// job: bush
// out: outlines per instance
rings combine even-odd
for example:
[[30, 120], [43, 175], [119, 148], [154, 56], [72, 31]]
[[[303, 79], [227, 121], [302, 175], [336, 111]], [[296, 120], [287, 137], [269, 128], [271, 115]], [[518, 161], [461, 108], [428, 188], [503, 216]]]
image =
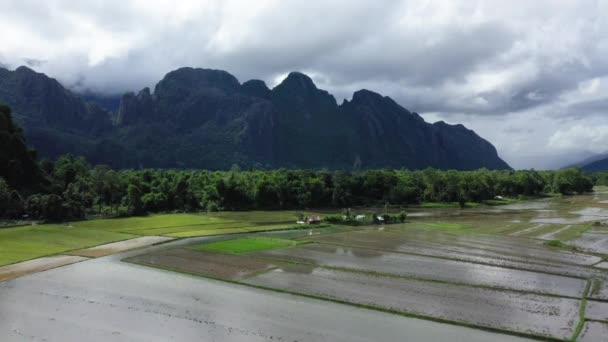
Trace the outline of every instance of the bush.
[[398, 218], [401, 223], [404, 223], [407, 217], [407, 213], [405, 211], [401, 211], [398, 215]]
[[338, 224], [343, 223], [344, 220], [343, 219], [342, 215], [338, 214], [334, 214], [332, 215], [327, 215], [324, 217], [324, 221], [331, 223]]

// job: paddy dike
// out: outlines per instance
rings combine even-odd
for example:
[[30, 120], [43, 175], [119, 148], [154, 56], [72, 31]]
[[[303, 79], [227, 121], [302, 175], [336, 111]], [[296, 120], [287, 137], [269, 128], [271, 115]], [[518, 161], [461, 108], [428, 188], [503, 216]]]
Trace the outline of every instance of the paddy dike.
[[507, 291], [501, 291], [391, 277], [380, 276], [300, 265], [290, 265], [244, 280], [244, 283], [368, 306], [409, 314], [509, 331], [563, 339], [567, 339], [572, 336], [579, 317], [580, 300]]
[[571, 297], [581, 297], [586, 284], [585, 280], [581, 279], [506, 268], [438, 258], [350, 247], [318, 244], [307, 244], [293, 247], [254, 253], [252, 255], [273, 260], [278, 262], [285, 261], [348, 269], [369, 272], [445, 282], [489, 287]]
[[101, 245], [98, 246], [74, 251], [65, 254], [89, 257], [99, 257], [108, 255], [133, 249], [161, 243], [173, 240], [173, 238], [158, 236], [147, 236], [143, 237], [137, 238]]
[[44, 257], [14, 264], [0, 267], [0, 282], [30, 274], [44, 271], [82, 261], [88, 258], [77, 256], [70, 256], [60, 255], [58, 256]]

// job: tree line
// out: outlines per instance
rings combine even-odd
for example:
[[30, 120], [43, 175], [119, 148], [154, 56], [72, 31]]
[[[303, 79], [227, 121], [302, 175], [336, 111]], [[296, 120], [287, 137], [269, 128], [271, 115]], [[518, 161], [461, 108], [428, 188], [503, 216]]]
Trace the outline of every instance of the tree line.
[[[475, 171], [445, 171], [430, 169], [413, 171], [405, 170], [389, 170], [345, 171], [280, 169], [276, 170], [239, 170], [237, 166], [228, 171], [182, 170], [115, 170], [103, 165], [91, 166], [81, 157], [66, 155], [54, 161], [44, 160], [38, 164], [44, 181], [36, 187], [14, 188], [10, 184], [19, 184], [0, 178], [0, 216], [7, 218], [23, 218], [53, 220], [83, 219], [88, 215], [121, 216], [160, 212], [189, 211], [302, 209], [309, 208], [343, 208], [357, 206], [411, 205], [423, 202], [481, 202], [494, 199], [498, 196], [511, 198], [540, 196], [551, 193], [571, 194], [591, 191], [594, 184], [592, 179], [575, 168], [556, 171], [493, 171], [482, 169]], [[606, 179], [595, 174], [594, 179]]]

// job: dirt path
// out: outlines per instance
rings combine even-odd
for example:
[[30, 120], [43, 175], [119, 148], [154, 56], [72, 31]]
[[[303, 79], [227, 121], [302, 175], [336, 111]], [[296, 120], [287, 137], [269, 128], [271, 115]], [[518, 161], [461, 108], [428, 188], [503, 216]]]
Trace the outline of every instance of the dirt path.
[[174, 238], [158, 236], [147, 236], [138, 238], [101, 245], [94, 247], [73, 251], [65, 254], [88, 257], [100, 257], [137, 248], [144, 247], [173, 240]]
[[10, 265], [0, 267], [0, 282], [43, 271], [71, 264], [91, 258], [101, 257], [142, 247], [146, 247], [165, 242], [175, 240], [173, 238], [158, 236], [147, 236], [138, 238], [112, 243], [106, 244], [84, 249], [68, 252], [62, 255], [43, 257]]
[[23, 276], [29, 274], [40, 272], [89, 259], [81, 256], [74, 256], [60, 255], [58, 256], [52, 256], [39, 258], [10, 265], [0, 267], [0, 281], [3, 281]]

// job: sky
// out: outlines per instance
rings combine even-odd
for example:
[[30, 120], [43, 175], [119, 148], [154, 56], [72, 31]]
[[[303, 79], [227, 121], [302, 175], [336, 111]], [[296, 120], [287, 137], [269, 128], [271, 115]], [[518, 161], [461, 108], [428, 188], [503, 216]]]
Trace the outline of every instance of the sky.
[[608, 0], [526, 0], [494, 1], [456, 0], [402, 1], [310, 0], [202, 1], [102, 0], [73, 1], [1, 0], [0, 64], [10, 69], [25, 65], [57, 79], [72, 90], [117, 94], [154, 86], [167, 72], [183, 66], [223, 69], [233, 74], [242, 82], [252, 78], [264, 80], [269, 86], [277, 85], [290, 71], [301, 71], [311, 76], [319, 88], [328, 90], [340, 102], [351, 97], [354, 91], [364, 88], [389, 96], [408, 109], [420, 113], [428, 122], [462, 123], [495, 145], [500, 156], [514, 168], [554, 169], [608, 149]]

